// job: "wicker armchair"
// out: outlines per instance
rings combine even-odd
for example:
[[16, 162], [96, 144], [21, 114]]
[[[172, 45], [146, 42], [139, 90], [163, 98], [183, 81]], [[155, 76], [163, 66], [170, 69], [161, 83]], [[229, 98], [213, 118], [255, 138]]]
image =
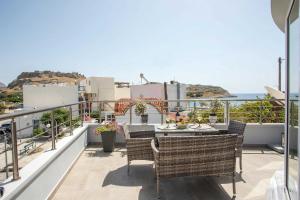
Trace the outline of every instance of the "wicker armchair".
[[154, 158], [151, 146], [151, 141], [155, 136], [155, 127], [152, 125], [125, 125], [124, 127], [124, 131], [125, 135], [127, 152], [128, 170], [128, 174], [129, 174], [130, 166], [130, 162], [133, 160], [149, 160], [153, 162]]
[[188, 136], [160, 137], [156, 141], [152, 139], [151, 145], [154, 153], [155, 167], [157, 182], [157, 193], [159, 198], [159, 188], [160, 178], [165, 178], [189, 176], [232, 176], [233, 190], [233, 196], [236, 197], [235, 174], [236, 156], [235, 158], [237, 139], [237, 134], [227, 135]]
[[244, 137], [244, 133], [246, 125], [246, 123], [238, 122], [240, 121], [235, 121], [231, 120], [230, 122], [227, 130], [220, 130], [220, 133], [227, 134], [238, 134], [237, 152], [236, 156], [239, 158], [240, 173], [242, 173], [242, 150]]

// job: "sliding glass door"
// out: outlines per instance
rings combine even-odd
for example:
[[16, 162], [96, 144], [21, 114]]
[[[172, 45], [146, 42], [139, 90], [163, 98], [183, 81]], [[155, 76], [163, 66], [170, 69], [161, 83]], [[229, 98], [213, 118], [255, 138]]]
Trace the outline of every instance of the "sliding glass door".
[[300, 83], [299, 79], [300, 75], [300, 29], [299, 6], [299, 0], [295, 0], [291, 6], [291, 8], [288, 20], [287, 35], [287, 71], [286, 102], [287, 106], [286, 127], [286, 131], [288, 134], [288, 146], [287, 169], [287, 186], [291, 199], [294, 200], [298, 199], [299, 187], [299, 173], [298, 150], [298, 140], [300, 139], [298, 136], [298, 128], [299, 123], [298, 119], [299, 113], [299, 95]]

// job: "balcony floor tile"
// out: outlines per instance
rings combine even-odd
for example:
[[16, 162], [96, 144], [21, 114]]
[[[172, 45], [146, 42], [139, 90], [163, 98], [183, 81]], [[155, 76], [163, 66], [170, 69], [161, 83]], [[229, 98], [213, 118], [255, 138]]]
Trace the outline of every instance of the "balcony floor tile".
[[[118, 148], [111, 154], [102, 152], [102, 149], [95, 146], [88, 146], [70, 171], [54, 194], [51, 199], [60, 200], [70, 199], [75, 200], [89, 199], [122, 200], [149, 200], [156, 199], [156, 182], [154, 178], [154, 174], [152, 162], [144, 161], [138, 161], [132, 162], [130, 176], [127, 175], [126, 148]], [[266, 199], [266, 192], [270, 179], [276, 170], [283, 168], [283, 156], [266, 148], [255, 147], [247, 148], [243, 151], [243, 166], [244, 170], [241, 178], [239, 174], [237, 176], [237, 199], [250, 200], [261, 200]], [[232, 186], [230, 177], [213, 178], [207, 177], [188, 177], [184, 178], [163, 179], [161, 183], [161, 199], [172, 200], [194, 200], [198, 199], [209, 200], [231, 199], [232, 195]], [[239, 168], [237, 164], [237, 170], [239, 173]]]

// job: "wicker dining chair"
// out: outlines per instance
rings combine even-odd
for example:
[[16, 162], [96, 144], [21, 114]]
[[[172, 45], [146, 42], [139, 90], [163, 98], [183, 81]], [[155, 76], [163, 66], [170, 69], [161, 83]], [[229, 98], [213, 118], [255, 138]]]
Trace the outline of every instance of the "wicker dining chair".
[[130, 171], [130, 165], [131, 161], [136, 160], [148, 160], [153, 162], [154, 158], [151, 146], [151, 141], [155, 136], [155, 127], [152, 125], [125, 125], [124, 128], [126, 143], [127, 153], [128, 175]]
[[236, 155], [239, 159], [240, 173], [242, 173], [242, 152], [244, 136], [245, 126], [246, 128], [246, 123], [241, 122], [232, 120], [230, 120], [229, 125], [227, 130], [220, 130], [221, 133], [228, 134], [237, 134], [238, 136], [237, 149], [237, 153]]
[[235, 177], [236, 155], [237, 134], [226, 134], [224, 135], [216, 135], [194, 136], [172, 136], [158, 137], [156, 142], [153, 138], [151, 144], [154, 155], [155, 170], [157, 183], [157, 194], [159, 199], [160, 189], [160, 179], [163, 178], [182, 177], [187, 176], [232, 176], [233, 192], [233, 199], [236, 195]]

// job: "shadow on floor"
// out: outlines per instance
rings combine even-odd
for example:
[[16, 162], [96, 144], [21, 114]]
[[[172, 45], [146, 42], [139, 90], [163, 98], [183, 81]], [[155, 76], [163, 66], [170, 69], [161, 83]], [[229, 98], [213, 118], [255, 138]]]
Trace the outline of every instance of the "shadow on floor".
[[[217, 183], [222, 184], [228, 184], [232, 183], [232, 177], [226, 176], [222, 176], [224, 177], [213, 177], [213, 178]], [[236, 183], [241, 182], [246, 183], [246, 182], [245, 178], [244, 180], [242, 174], [236, 172], [235, 175], [235, 179]]]
[[[89, 157], [108, 157], [112, 156], [112, 152], [103, 152], [103, 149], [102, 148], [98, 149], [100, 148], [96, 149], [86, 149], [84, 153]], [[119, 152], [121, 153], [121, 157], [127, 156], [126, 155], [126, 151], [124, 151], [124, 150], [120, 148], [117, 148], [113, 151], [115, 152]]]
[[98, 151], [98, 149], [96, 150], [86, 150], [85, 153], [88, 157], [108, 157], [112, 156], [112, 153], [107, 153], [102, 151], [104, 150], [100, 149]]
[[[198, 199], [209, 200], [227, 200], [232, 199], [232, 194], [228, 194], [217, 182], [219, 178], [203, 177], [184, 177], [180, 178], [162, 179], [160, 189], [161, 195], [161, 199], [172, 200], [194, 200]], [[152, 164], [142, 165], [136, 165], [132, 164], [130, 167], [130, 173], [131, 174], [127, 175], [127, 166], [124, 166], [117, 169], [108, 173], [103, 181], [102, 186], [103, 187], [110, 185], [125, 186], [131, 187], [136, 186], [140, 186], [142, 187], [139, 193], [139, 200], [148, 200], [157, 199], [156, 188], [156, 180], [154, 176], [153, 166]], [[222, 183], [226, 182], [230, 180], [228, 183], [232, 183], [231, 179], [222, 179]], [[241, 182], [241, 179], [236, 180]]]
[[[281, 155], [279, 154], [275, 151], [271, 149], [266, 147], [263, 147], [260, 149], [258, 151], [256, 147], [252, 147], [248, 146], [247, 147], [243, 147], [243, 154], [266, 154]], [[249, 152], [250, 151], [252, 152]]]

